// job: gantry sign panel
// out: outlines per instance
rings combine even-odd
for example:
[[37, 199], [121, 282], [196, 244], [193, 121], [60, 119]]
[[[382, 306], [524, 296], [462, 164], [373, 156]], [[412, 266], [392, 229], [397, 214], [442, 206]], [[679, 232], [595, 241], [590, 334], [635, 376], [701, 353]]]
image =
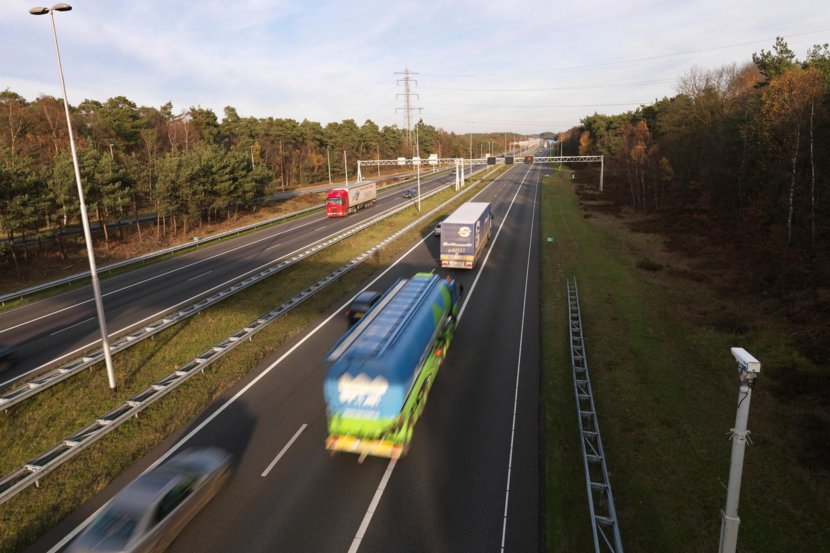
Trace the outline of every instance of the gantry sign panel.
[[[500, 157], [491, 157], [470, 159], [456, 158], [415, 158], [411, 159], [403, 158], [388, 160], [358, 160], [358, 181], [362, 180], [362, 168], [370, 166], [374, 167], [381, 166], [436, 166], [459, 165], [467, 166], [472, 165], [513, 165], [515, 160], [514, 156]], [[529, 155], [519, 158], [527, 164], [536, 164], [597, 162], [601, 163], [600, 184], [600, 191], [603, 191], [604, 159], [603, 155], [589, 156], [533, 156]]]

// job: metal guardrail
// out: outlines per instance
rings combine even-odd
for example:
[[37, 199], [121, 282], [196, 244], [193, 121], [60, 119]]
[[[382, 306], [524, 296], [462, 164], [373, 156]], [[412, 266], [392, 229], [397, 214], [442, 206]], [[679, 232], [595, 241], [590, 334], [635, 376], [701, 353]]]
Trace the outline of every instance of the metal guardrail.
[[[325, 203], [314, 206], [234, 229], [201, 239], [197, 242], [188, 242], [110, 264], [98, 267], [97, 272], [101, 274], [125, 266], [145, 261], [186, 249], [196, 247], [204, 243], [210, 242], [261, 227], [267, 226], [283, 220], [302, 215], [325, 207]], [[0, 305], [4, 305], [8, 301], [22, 298], [28, 295], [91, 276], [89, 270], [79, 273], [6, 294], [0, 296]], [[383, 190], [403, 185], [416, 179], [409, 179], [377, 188]]]
[[321, 290], [341, 276], [368, 259], [374, 254], [420, 224], [426, 221], [458, 198], [454, 196], [397, 231], [371, 248], [360, 254], [304, 290], [201, 353], [188, 362], [157, 381], [44, 452], [0, 479], [0, 504], [4, 503], [33, 484], [38, 485], [40, 479], [79, 453], [171, 391], [222, 357], [274, 321]]
[[[188, 242], [146, 254], [99, 267], [97, 273], [101, 274], [125, 266], [162, 256], [182, 250], [195, 247], [203, 243], [212, 241], [260, 227], [265, 226], [300, 215], [323, 208], [325, 204], [315, 206], [248, 225], [201, 239], [197, 242]], [[91, 276], [89, 270], [79, 273], [58, 279], [11, 293], [0, 296], [0, 303], [23, 298], [27, 295]]]
[[596, 552], [607, 551], [614, 553], [622, 553], [623, 549], [603, 447], [590, 383], [576, 279], [567, 280], [572, 368], [583, 459], [595, 548]]
[[[242, 280], [224, 289], [174, 313], [165, 316], [160, 319], [122, 337], [110, 345], [112, 354], [122, 351], [154, 335], [252, 285], [314, 254], [356, 234], [408, 208], [417, 200], [413, 200], [335, 236], [308, 248], [302, 252]], [[31, 397], [103, 360], [103, 349], [98, 349], [52, 370], [0, 396], [0, 412]], [[422, 195], [422, 199], [428, 198], [452, 186], [445, 185], [429, 193]]]

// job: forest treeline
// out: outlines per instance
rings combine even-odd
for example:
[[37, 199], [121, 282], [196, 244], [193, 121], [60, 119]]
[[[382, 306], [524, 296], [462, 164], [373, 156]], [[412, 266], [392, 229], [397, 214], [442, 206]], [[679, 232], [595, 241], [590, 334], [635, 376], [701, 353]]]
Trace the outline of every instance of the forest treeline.
[[[118, 224], [113, 232], [106, 229], [103, 238], [108, 249], [110, 240], [122, 238], [121, 220], [149, 212], [158, 214], [157, 224], [149, 232], [161, 239], [165, 233], [186, 233], [195, 226], [221, 217], [232, 218], [275, 190], [328, 180], [328, 158], [333, 179], [342, 178], [346, 171], [342, 153], [346, 152], [349, 176], [355, 176], [358, 159], [409, 157], [404, 132], [395, 125], [381, 128], [369, 119], [361, 125], [350, 119], [325, 125], [307, 120], [241, 117], [234, 107], [226, 107], [221, 122], [213, 110], [195, 107], [174, 114], [172, 103], [157, 107], [140, 106], [122, 95], [103, 102], [88, 100], [70, 108], [85, 196], [91, 219]], [[0, 92], [0, 234], [7, 239], [36, 236], [48, 229], [56, 230], [60, 256], [67, 259], [62, 229], [79, 221], [80, 214], [63, 101], [47, 95], [31, 101], [8, 89]], [[446, 132], [419, 121], [418, 130], [420, 154], [440, 153], [442, 157], [468, 157], [471, 136]], [[31, 255], [50, 255], [42, 248], [18, 252], [3, 242], [1, 260], [20, 277], [20, 266]], [[503, 142], [502, 133], [472, 135], [473, 148], [477, 154], [482, 144]]]
[[683, 211], [709, 224], [733, 227], [737, 224], [757, 234], [759, 242], [772, 246], [784, 244], [784, 250], [801, 252], [809, 265], [820, 254], [826, 254], [830, 233], [830, 154], [830, 51], [827, 44], [812, 47], [801, 61], [780, 37], [771, 50], [754, 54], [751, 61], [708, 69], [695, 67], [678, 79], [677, 94], [631, 112], [615, 115], [594, 114], [583, 119], [581, 125], [561, 134], [566, 155], [604, 154], [621, 175], [615, 184], [625, 188], [625, 200], [640, 212], [674, 216]]

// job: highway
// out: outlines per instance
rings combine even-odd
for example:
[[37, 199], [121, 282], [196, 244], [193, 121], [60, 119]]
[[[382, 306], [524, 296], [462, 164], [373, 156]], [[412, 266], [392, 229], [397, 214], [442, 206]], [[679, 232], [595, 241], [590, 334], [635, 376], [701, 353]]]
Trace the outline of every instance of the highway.
[[143, 470], [183, 448], [217, 446], [235, 453], [238, 469], [229, 484], [183, 531], [169, 552], [247, 551], [344, 552], [538, 551], [543, 546], [541, 516], [543, 487], [541, 483], [539, 291], [539, 197], [543, 167], [519, 164], [477, 194], [476, 201], [491, 201], [495, 216], [493, 234], [485, 256], [473, 271], [439, 269], [439, 240], [429, 234], [352, 292], [387, 289], [398, 279], [422, 271], [454, 276], [465, 289], [457, 332], [415, 432], [409, 455], [397, 461], [369, 457], [362, 465], [350, 454], [329, 455], [325, 449], [326, 419], [322, 390], [326, 372], [322, 358], [348, 328], [343, 312], [351, 296], [338, 303], [218, 399], [206, 411], [171, 436], [32, 547], [33, 552], [58, 551], [101, 506]]
[[[110, 336], [117, 335], [154, 321], [173, 309], [185, 307], [200, 299], [298, 252], [319, 241], [409, 201], [402, 197], [403, 187], [378, 193], [377, 205], [342, 218], [328, 218], [324, 212], [316, 213], [240, 237], [209, 246], [101, 281], [103, 299]], [[75, 358], [83, 351], [100, 343], [100, 337], [91, 286], [81, 286], [74, 290], [12, 309], [0, 312], [0, 344], [16, 344], [19, 363], [12, 369], [0, 374], [0, 389], [8, 388], [21, 378], [38, 374]], [[439, 176], [421, 178], [422, 194], [454, 181], [454, 176], [443, 174]]]
[[[345, 181], [321, 186], [300, 188], [274, 194], [267, 198], [268, 201], [274, 201], [283, 200], [311, 193], [326, 192], [331, 189], [345, 186]], [[137, 217], [129, 217], [122, 219], [118, 222], [107, 222], [107, 228], [115, 231], [119, 226], [128, 227], [135, 225], [137, 220], [143, 223], [156, 221], [158, 216], [155, 212]], [[366, 178], [361, 182], [366, 183], [377, 182], [394, 178], [401, 178], [414, 177], [417, 172], [406, 172], [408, 173], [390, 174], [379, 177]], [[62, 236], [66, 237], [81, 234], [82, 230], [80, 225], [74, 224], [63, 228]], [[90, 222], [90, 229], [93, 234], [102, 232], [102, 224], [98, 221]], [[54, 240], [56, 236], [54, 232], [49, 231], [41, 233], [41, 240]], [[37, 244], [38, 240], [37, 236], [26, 236], [25, 244]], [[15, 247], [23, 246], [23, 236], [14, 238]], [[8, 238], [0, 238], [0, 243], [8, 243]], [[424, 175], [428, 175], [429, 169], [424, 169]]]

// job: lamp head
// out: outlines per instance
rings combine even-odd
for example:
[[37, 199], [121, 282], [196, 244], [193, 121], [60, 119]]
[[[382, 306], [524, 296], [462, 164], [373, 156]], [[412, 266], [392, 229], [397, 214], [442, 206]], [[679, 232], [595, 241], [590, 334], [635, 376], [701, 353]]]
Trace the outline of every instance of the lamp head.
[[29, 10], [29, 13], [33, 15], [44, 15], [49, 13], [49, 9], [44, 7], [36, 7]]
[[54, 11], [69, 11], [73, 8], [69, 5], [64, 3], [59, 3], [52, 7], [53, 12]]

